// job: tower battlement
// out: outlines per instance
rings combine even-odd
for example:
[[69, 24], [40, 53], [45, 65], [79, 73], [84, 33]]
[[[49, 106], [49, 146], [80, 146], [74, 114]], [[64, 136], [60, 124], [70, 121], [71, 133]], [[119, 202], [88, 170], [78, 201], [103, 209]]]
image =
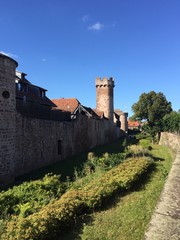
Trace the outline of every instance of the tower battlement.
[[114, 87], [114, 80], [111, 76], [109, 79], [106, 77], [102, 78], [98, 77], [96, 79], [96, 87], [100, 87], [105, 86], [103, 87], [107, 86], [111, 86]]

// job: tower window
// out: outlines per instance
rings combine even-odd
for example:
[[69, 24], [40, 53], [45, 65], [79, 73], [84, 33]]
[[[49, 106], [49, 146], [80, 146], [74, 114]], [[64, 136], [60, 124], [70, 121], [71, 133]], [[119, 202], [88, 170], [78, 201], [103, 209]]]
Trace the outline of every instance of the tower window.
[[10, 93], [8, 91], [4, 91], [2, 94], [3, 97], [7, 99], [10, 97]]

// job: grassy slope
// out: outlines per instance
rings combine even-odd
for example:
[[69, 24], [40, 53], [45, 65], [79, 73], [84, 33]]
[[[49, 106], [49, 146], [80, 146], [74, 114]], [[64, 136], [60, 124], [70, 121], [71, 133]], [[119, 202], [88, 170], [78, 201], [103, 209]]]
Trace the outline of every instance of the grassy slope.
[[143, 239], [144, 233], [146, 229], [156, 204], [158, 200], [168, 173], [171, 167], [172, 157], [170, 150], [165, 147], [161, 146], [155, 145], [151, 152], [155, 160], [156, 169], [151, 175], [148, 181], [145, 185], [144, 183], [139, 189], [135, 189], [128, 194], [124, 196], [117, 196], [113, 203], [111, 202], [107, 203], [108, 208], [90, 215], [80, 221], [75, 228], [69, 233], [60, 238], [64, 240], [72, 239], [93, 240], [138, 240]]

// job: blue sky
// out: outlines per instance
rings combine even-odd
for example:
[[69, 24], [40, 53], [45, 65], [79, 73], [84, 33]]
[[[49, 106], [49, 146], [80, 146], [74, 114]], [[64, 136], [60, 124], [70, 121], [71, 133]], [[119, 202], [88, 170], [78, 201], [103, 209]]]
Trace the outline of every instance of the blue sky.
[[58, 98], [62, 97], [67, 98], [76, 97], [84, 106], [95, 108], [96, 104], [95, 81], [95, 77], [113, 77], [115, 80], [114, 99], [114, 107], [129, 112], [129, 116], [132, 116], [131, 108], [132, 104], [138, 101], [140, 95], [145, 92], [147, 93], [152, 90], [156, 92], [163, 92], [169, 102], [171, 100], [173, 109], [177, 111], [180, 107], [180, 0], [15, 0], [0, 0], [0, 52], [3, 52], [14, 58], [19, 63], [18, 70], [27, 73], [27, 79], [36, 85], [43, 87], [48, 90], [47, 95], [50, 98]]

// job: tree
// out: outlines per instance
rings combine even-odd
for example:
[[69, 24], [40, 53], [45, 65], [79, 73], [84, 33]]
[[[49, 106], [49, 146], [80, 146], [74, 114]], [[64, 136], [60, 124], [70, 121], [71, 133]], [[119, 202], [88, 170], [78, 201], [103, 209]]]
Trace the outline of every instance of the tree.
[[178, 112], [174, 111], [169, 114], [165, 115], [163, 119], [163, 130], [166, 131], [175, 133], [180, 134], [180, 109]]
[[161, 131], [162, 131], [163, 123], [163, 117], [167, 114], [169, 114], [172, 110], [170, 101], [169, 103], [163, 93], [159, 92], [160, 93], [153, 92], [155, 91], [150, 91], [149, 93], [145, 93], [141, 94], [138, 102], [133, 104], [132, 106], [132, 110], [134, 113], [134, 118], [138, 118], [138, 119], [147, 121], [147, 124], [146, 129], [151, 135], [154, 140], [155, 135]]

